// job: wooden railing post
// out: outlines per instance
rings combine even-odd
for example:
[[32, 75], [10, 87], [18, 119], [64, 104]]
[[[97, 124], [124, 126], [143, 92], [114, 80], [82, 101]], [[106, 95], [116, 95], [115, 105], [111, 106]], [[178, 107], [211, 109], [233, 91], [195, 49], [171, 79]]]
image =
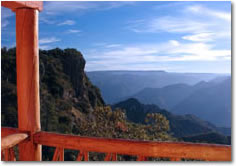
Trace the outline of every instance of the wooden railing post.
[[23, 143], [19, 145], [19, 159], [23, 161], [41, 161], [41, 145], [35, 144], [33, 142], [33, 134], [41, 129], [40, 122], [40, 110], [39, 87], [39, 60], [38, 37], [38, 10], [31, 8], [18, 8], [15, 10], [16, 14], [16, 36], [17, 64], [17, 84], [18, 118], [18, 126], [19, 130], [31, 132], [30, 141]]

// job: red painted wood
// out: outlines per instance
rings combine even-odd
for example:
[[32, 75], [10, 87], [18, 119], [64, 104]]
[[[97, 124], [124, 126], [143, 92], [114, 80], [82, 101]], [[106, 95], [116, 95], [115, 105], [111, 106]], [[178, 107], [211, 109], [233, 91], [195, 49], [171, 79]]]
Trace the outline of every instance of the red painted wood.
[[144, 156], [138, 155], [140, 156], [138, 156], [136, 161], [144, 161]]
[[14, 11], [16, 11], [16, 9], [23, 8], [30, 8], [35, 9], [41, 11], [43, 10], [43, 2], [41, 1], [1, 1], [1, 5], [4, 7], [9, 8]]
[[5, 149], [4, 152], [4, 161], [10, 161], [9, 154], [9, 149]]
[[76, 161], [77, 160], [78, 161], [82, 161], [83, 155], [84, 155], [83, 151], [80, 151], [78, 154]]
[[2, 138], [9, 135], [13, 134], [22, 133], [28, 133], [26, 132], [20, 131], [20, 130], [16, 128], [6, 127], [1, 127], [1, 138]]
[[10, 161], [16, 161], [14, 149], [12, 148], [10, 148], [9, 151]]
[[59, 148], [57, 147], [54, 152], [53, 158], [52, 161], [58, 161], [59, 155]]
[[104, 161], [110, 161], [111, 160], [111, 156], [112, 154], [111, 153], [107, 153], [105, 157]]
[[24, 133], [16, 133], [18, 134], [14, 134], [3, 137], [1, 141], [1, 150], [2, 150], [6, 149], [11, 148], [23, 141], [27, 138], [28, 138], [28, 135]]
[[89, 161], [89, 153], [86, 151], [84, 151], [84, 161]]
[[57, 147], [55, 150], [52, 161], [64, 161], [64, 148]]
[[60, 156], [59, 161], [64, 161], [64, 148], [60, 148]]
[[169, 142], [163, 142], [141, 141], [114, 139], [83, 137], [71, 135], [60, 134], [45, 132], [39, 132], [34, 135], [34, 142], [40, 144], [48, 146], [57, 147], [62, 147], [66, 149], [76, 149], [74, 150], [85, 149], [91, 152], [112, 153], [141, 156], [149, 157], [153, 157], [186, 158], [203, 160], [216, 161], [231, 161], [231, 146], [223, 145], [207, 144], [191, 143]]
[[181, 161], [181, 158], [177, 158], [173, 157], [169, 159], [172, 161]]
[[112, 161], [117, 161], [117, 155], [118, 154], [114, 153], [112, 155]]
[[[41, 130], [40, 121], [40, 112], [39, 89], [39, 60], [38, 37], [38, 12], [36, 9], [24, 8], [20, 8], [16, 10], [16, 54], [17, 76], [17, 91], [18, 113], [18, 124], [19, 130], [27, 131], [31, 133], [31, 136], [36, 132]], [[23, 143], [19, 145], [19, 159], [22, 161], [41, 161], [41, 146], [33, 143], [33, 138], [31, 141]]]

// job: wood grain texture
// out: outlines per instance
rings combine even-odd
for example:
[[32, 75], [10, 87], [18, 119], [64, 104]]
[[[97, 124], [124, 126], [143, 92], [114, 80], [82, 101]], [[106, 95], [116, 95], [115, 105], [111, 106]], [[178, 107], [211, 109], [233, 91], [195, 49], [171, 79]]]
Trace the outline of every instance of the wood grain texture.
[[13, 148], [10, 148], [9, 150], [9, 154], [10, 158], [9, 161], [16, 161], [15, 153]]
[[140, 155], [138, 156], [136, 161], [145, 161], [145, 157]]
[[[16, 54], [17, 76], [17, 91], [18, 113], [18, 124], [19, 130], [27, 131], [31, 131], [31, 137], [35, 132], [40, 131], [40, 112], [39, 89], [39, 60], [38, 37], [38, 11], [34, 9], [25, 8], [21, 8], [16, 10]], [[30, 142], [23, 143], [19, 145], [19, 159], [25, 161], [41, 161], [41, 146], [33, 143], [32, 138]]]
[[112, 161], [117, 161], [117, 155], [118, 154], [114, 153], [112, 155]]
[[181, 158], [177, 158], [173, 157], [169, 159], [172, 161], [181, 161]]
[[9, 149], [5, 149], [3, 150], [2, 148], [1, 153], [1, 160], [4, 161], [16, 161], [15, 153], [13, 148], [7, 148]]
[[8, 136], [2, 138], [1, 143], [1, 150], [2, 150], [6, 149], [11, 148], [23, 141], [28, 137], [28, 135], [24, 133], [19, 133], [17, 134], [8, 135]]
[[26, 133], [27, 135], [27, 132], [20, 131], [19, 129], [10, 127], [1, 127], [1, 138], [2, 138], [9, 135], [13, 134], [22, 133]]
[[62, 161], [64, 161], [64, 148], [60, 148], [60, 156], [59, 160]]
[[82, 159], [84, 155], [83, 151], [80, 151], [78, 154], [76, 161], [77, 160], [78, 161], [82, 161]]
[[59, 155], [59, 148], [56, 148], [54, 152], [54, 153], [52, 161], [58, 161]]
[[105, 157], [104, 161], [111, 161], [111, 158], [112, 154], [111, 153], [107, 153]]
[[107, 153], [104, 159], [104, 161], [117, 161], [117, 154], [115, 153]]
[[13, 11], [16, 11], [16, 9], [23, 8], [30, 8], [35, 9], [41, 11], [43, 10], [43, 2], [41, 1], [1, 1], [1, 6], [8, 8], [9, 8]]
[[184, 158], [204, 160], [213, 161], [231, 161], [231, 146], [224, 145], [206, 144], [193, 143], [163, 142], [139, 141], [128, 140], [114, 139], [98, 138], [84, 137], [70, 135], [60, 134], [45, 132], [39, 132], [34, 135], [34, 142], [40, 144], [48, 146], [57, 147], [62, 147], [66, 149], [73, 149], [77, 150], [81, 149], [85, 149], [90, 152], [112, 153], [132, 155], [142, 156], [149, 157], [159, 157], [180, 158]]
[[84, 161], [89, 161], [89, 152], [88, 151], [84, 151]]
[[64, 148], [59, 148], [58, 146], [55, 150], [52, 161], [64, 161]]
[[10, 161], [10, 153], [9, 149], [5, 149], [4, 152], [4, 161]]

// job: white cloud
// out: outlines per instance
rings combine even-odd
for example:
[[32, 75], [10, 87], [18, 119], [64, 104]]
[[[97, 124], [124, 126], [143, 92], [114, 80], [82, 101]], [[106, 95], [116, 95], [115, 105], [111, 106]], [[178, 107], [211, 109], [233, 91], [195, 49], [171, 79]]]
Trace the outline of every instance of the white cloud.
[[127, 28], [135, 32], [144, 33], [158, 33], [162, 32], [177, 33], [195, 33], [204, 31], [209, 27], [209, 23], [205, 23], [201, 21], [194, 21], [194, 20], [182, 17], [163, 16], [163, 17], [154, 18], [145, 20], [139, 20], [137, 23], [137, 25], [135, 22], [130, 24]]
[[1, 8], [1, 28], [6, 28], [10, 23], [8, 19], [13, 16], [14, 16], [14, 13], [9, 9], [2, 7]]
[[40, 13], [39, 17], [39, 21], [42, 23], [51, 24], [56, 24], [56, 21], [52, 19], [51, 19], [44, 14], [45, 13]]
[[77, 12], [78, 15], [78, 12], [82, 12], [90, 10], [107, 10], [120, 7], [126, 5], [131, 5], [135, 3], [136, 2], [125, 2], [127, 1], [121, 2], [114, 2], [110, 1], [106, 2], [101, 2], [83, 1], [46, 1], [44, 4], [44, 12], [49, 15], [53, 15], [57, 14], [57, 15], [70, 12]]
[[231, 12], [225, 12], [213, 10], [202, 6], [198, 6], [194, 5], [195, 6], [190, 6], [183, 8], [183, 12], [179, 14], [179, 13], [174, 16], [164, 16], [154, 17], [143, 19], [139, 19], [134, 21], [130, 21], [127, 28], [132, 31], [138, 33], [162, 33], [164, 32], [176, 34], [183, 34], [182, 39], [197, 42], [212, 42], [216, 40], [226, 40], [230, 41], [231, 31]]
[[80, 33], [82, 31], [74, 29], [70, 29], [66, 32], [69, 33]]
[[4, 28], [9, 24], [9, 21], [7, 20], [2, 20], [1, 27]]
[[60, 41], [60, 39], [53, 37], [49, 37], [51, 38], [45, 38], [39, 39], [39, 44], [41, 44], [39, 45], [52, 43]]
[[203, 31], [208, 27], [208, 25], [203, 23], [204, 22], [189, 20], [186, 18], [167, 17], [163, 17], [161, 18], [151, 20], [150, 24], [149, 25], [149, 29], [147, 29], [151, 32], [159, 32], [164, 31], [174, 33], [189, 33]]
[[50, 2], [45, 2], [44, 5], [44, 12], [47, 14], [51, 15], [58, 14], [62, 14], [68, 12], [74, 12], [80, 10], [85, 10], [90, 8], [94, 8], [94, 5], [89, 5], [89, 3], [87, 2], [77, 2], [73, 1], [75, 2], [69, 1], [48, 1]]
[[101, 5], [97, 8], [100, 10], [109, 10], [115, 8], [117, 8], [128, 5], [132, 5], [135, 4], [135, 1], [109, 1], [111, 2], [106, 2], [100, 3]]
[[92, 45], [96, 47], [110, 48], [115, 48], [123, 46], [120, 44], [114, 43], [116, 44], [111, 44], [104, 42], [99, 42], [97, 43], [93, 43]]
[[90, 62], [86, 63], [86, 67], [85, 70], [88, 71], [92, 71], [113, 70], [132, 70], [136, 71], [141, 69], [141, 70], [145, 71], [146, 69], [147, 71], [154, 70], [163, 70], [170, 71], [168, 70], [177, 71], [175, 70], [179, 68], [175, 66], [175, 67], [165, 64], [158, 64], [160, 65], [152, 64], [147, 64], [149, 65], [142, 63], [144, 64], [131, 64], [127, 65], [126, 63], [115, 63], [111, 61], [112, 62], [102, 61], [92, 61], [94, 62]]
[[187, 35], [182, 37], [182, 39], [193, 41], [198, 42], [206, 42], [213, 41], [214, 35], [213, 33], [197, 33], [199, 34]]
[[47, 45], [39, 45], [39, 48], [43, 50], [47, 50], [51, 49], [51, 47]]
[[58, 24], [59, 26], [66, 25], [74, 25], [75, 23], [75, 21], [71, 20], [67, 20]]
[[[183, 43], [173, 40], [169, 40], [171, 41], [165, 43], [151, 44], [145, 44], [133, 46], [128, 46], [121, 48], [109, 48], [104, 47], [104, 50], [94, 50], [90, 52], [85, 53], [87, 59], [87, 63], [91, 65], [95, 63], [97, 64], [101, 63], [102, 64], [112, 64], [115, 66], [121, 64], [128, 66], [132, 64], [149, 64], [155, 63], [166, 62], [172, 62], [183, 61], [181, 62], [190, 61], [216, 61], [229, 60], [230, 62], [231, 56], [231, 50], [223, 49], [216, 49], [214, 45], [199, 42], [197, 43]], [[99, 52], [99, 54], [96, 53]]]
[[178, 41], [174, 40], [170, 40], [169, 43], [174, 46], [179, 46], [180, 44]]
[[114, 48], [122, 46], [119, 44], [109, 44], [105, 46], [107, 47], [105, 48]]
[[226, 20], [224, 21], [229, 21], [230, 23], [231, 19], [231, 13], [229, 12], [225, 12], [214, 10], [212, 10], [203, 6], [199, 5], [195, 5], [191, 6], [188, 6], [186, 9], [187, 13], [189, 10], [190, 12], [195, 13], [199, 15], [200, 13], [200, 15], [211, 16], [221, 19]]
[[141, 70], [179, 70], [177, 68], [182, 66], [170, 65], [171, 64], [180, 62], [197, 62], [195, 63], [204, 62], [219, 62], [226, 61], [230, 62], [231, 58], [231, 50], [223, 49], [219, 49], [215, 48], [215, 45], [204, 43], [199, 42], [189, 43], [180, 42], [175, 40], [171, 40], [164, 43], [150, 43], [134, 45], [126, 45], [123, 47], [113, 47], [109, 48], [104, 45], [102, 50], [99, 46], [99, 49], [91, 49], [84, 53], [85, 57], [87, 61], [86, 66], [86, 70]]

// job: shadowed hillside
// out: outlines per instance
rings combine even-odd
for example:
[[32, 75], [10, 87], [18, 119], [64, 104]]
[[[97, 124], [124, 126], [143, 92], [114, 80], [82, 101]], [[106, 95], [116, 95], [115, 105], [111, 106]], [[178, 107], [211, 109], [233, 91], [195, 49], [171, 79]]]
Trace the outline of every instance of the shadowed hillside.
[[194, 85], [180, 84], [175, 84], [163, 87], [164, 88], [146, 88], [131, 97], [137, 98], [140, 102], [147, 104], [155, 104], [164, 109], [170, 110], [172, 112], [178, 114], [192, 114], [197, 116], [205, 120], [209, 121], [217, 126], [224, 127], [230, 127], [231, 125], [231, 80], [230, 76], [222, 76], [215, 79], [209, 82], [202, 81]]
[[[39, 53], [40, 61], [40, 101], [41, 125], [43, 131], [50, 131], [68, 134], [72, 134], [84, 136], [128, 139], [143, 140], [153, 140], [164, 141], [177, 140], [168, 133], [169, 129], [169, 122], [163, 115], [157, 114], [153, 114], [145, 118], [150, 122], [144, 124], [140, 124], [127, 121], [126, 114], [120, 109], [111, 109], [111, 107], [105, 105], [98, 88], [91, 83], [84, 72], [85, 60], [80, 52], [74, 49], [68, 49], [62, 50], [58, 48], [46, 51], [41, 49]], [[10, 49], [2, 48], [1, 53], [2, 73], [1, 82], [2, 91], [1, 96], [2, 101], [1, 110], [1, 120], [2, 126], [17, 127], [17, 112], [16, 69], [16, 52], [15, 48]], [[48, 160], [52, 157], [54, 149], [46, 146], [43, 150], [43, 160]], [[77, 151], [65, 150], [65, 160], [75, 160], [77, 155]], [[90, 160], [101, 160], [104, 158], [103, 154], [99, 155], [95, 153], [90, 155]], [[125, 158], [121, 157], [121, 160], [131, 160], [130, 156]]]
[[187, 97], [179, 103], [174, 107], [172, 108], [172, 112], [179, 114], [184, 114], [188, 113], [193, 114], [216, 125], [220, 127], [231, 127], [231, 78], [229, 78], [219, 83], [208, 86], [207, 86], [196, 91]]
[[137, 99], [131, 98], [124, 101], [118, 103], [112, 106], [114, 108], [120, 108], [126, 110], [127, 118], [129, 120], [133, 122], [140, 123], [145, 123], [145, 118], [148, 113], [159, 113], [166, 117], [169, 120], [170, 124], [170, 132], [171, 132], [177, 137], [189, 136], [201, 134], [205, 134], [211, 132], [216, 132], [221, 133], [221, 132], [217, 127], [210, 123], [206, 121], [204, 121], [193, 115], [187, 114], [189, 115], [177, 115], [167, 111], [165, 109], [161, 109], [157, 106], [155, 105], [141, 104]]

